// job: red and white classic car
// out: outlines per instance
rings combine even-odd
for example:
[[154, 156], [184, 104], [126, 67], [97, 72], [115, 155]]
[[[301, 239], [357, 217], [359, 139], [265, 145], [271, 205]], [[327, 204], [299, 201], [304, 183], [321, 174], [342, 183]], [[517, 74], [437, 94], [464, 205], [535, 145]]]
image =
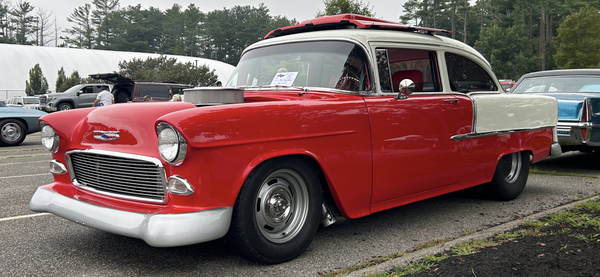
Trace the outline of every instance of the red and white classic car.
[[514, 95], [503, 92], [488, 63], [478, 52], [463, 43], [434, 34], [443, 30], [416, 27], [355, 15], [339, 15], [319, 18], [272, 31], [265, 39], [245, 49], [235, 71], [225, 87], [195, 88], [185, 91], [185, 102], [125, 104], [68, 111], [46, 115], [40, 119], [43, 146], [52, 152], [51, 171], [55, 182], [38, 188], [30, 203], [31, 210], [52, 213], [86, 226], [118, 234], [142, 239], [152, 246], [167, 247], [194, 244], [226, 237], [233, 250], [249, 260], [264, 263], [279, 263], [295, 258], [309, 246], [318, 228], [345, 219], [359, 218], [380, 211], [479, 185], [486, 196], [501, 200], [518, 198], [526, 183], [530, 164], [560, 153], [556, 135], [557, 102], [553, 97], [526, 94]]

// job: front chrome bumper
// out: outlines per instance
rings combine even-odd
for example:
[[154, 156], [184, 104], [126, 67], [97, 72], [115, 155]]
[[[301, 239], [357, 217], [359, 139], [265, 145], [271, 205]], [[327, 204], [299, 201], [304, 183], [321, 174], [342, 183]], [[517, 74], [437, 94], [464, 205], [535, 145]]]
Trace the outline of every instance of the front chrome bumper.
[[151, 246], [160, 247], [170, 247], [194, 244], [214, 240], [222, 237], [227, 233], [231, 220], [233, 207], [229, 207], [182, 214], [145, 214], [113, 209], [95, 205], [64, 196], [44, 187], [39, 187], [30, 201], [30, 210], [37, 212], [49, 212], [79, 224], [115, 234], [142, 239]]
[[57, 111], [57, 108], [53, 106], [47, 105], [42, 105], [44, 106], [40, 106], [43, 111], [49, 112], [53, 112]]

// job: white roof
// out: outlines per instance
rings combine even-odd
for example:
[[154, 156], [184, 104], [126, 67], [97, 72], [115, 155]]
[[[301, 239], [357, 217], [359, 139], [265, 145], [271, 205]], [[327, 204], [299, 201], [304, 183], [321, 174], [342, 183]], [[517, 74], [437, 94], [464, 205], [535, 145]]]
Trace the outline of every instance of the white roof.
[[[0, 44], [0, 99], [7, 98], [16, 95], [23, 95], [25, 90], [25, 82], [29, 80], [29, 71], [38, 63], [44, 76], [48, 81], [49, 89], [54, 92], [59, 70], [62, 66], [68, 78], [73, 71], [78, 71], [80, 77], [85, 78], [90, 74], [101, 73], [109, 73], [118, 71], [118, 63], [122, 61], [129, 61], [135, 58], [144, 60], [149, 57], [159, 57], [161, 54], [84, 49], [33, 46], [6, 44]], [[164, 55], [170, 58], [176, 58], [178, 62], [206, 65], [218, 75], [218, 79], [224, 83], [228, 80], [235, 67], [219, 61], [196, 57], [169, 55]]]

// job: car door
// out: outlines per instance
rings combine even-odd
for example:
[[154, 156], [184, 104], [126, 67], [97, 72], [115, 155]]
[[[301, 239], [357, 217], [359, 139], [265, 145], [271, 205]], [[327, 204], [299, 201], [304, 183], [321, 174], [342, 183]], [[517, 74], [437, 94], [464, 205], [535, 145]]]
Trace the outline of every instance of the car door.
[[[382, 95], [365, 98], [369, 113], [371, 125], [373, 156], [373, 190], [372, 203], [375, 203], [425, 192], [433, 189], [458, 183], [463, 174], [461, 141], [451, 140], [452, 136], [468, 133], [472, 122], [472, 108], [467, 97], [459, 97], [455, 94], [442, 92], [436, 53], [432, 51], [388, 48], [377, 48], [378, 66]], [[397, 99], [398, 91], [398, 83], [403, 79], [409, 79], [416, 84], [414, 94]]]
[[93, 85], [89, 85], [82, 87], [76, 100], [77, 104], [76, 106], [79, 108], [92, 107], [93, 104], [99, 92], [100, 91], [99, 86]]

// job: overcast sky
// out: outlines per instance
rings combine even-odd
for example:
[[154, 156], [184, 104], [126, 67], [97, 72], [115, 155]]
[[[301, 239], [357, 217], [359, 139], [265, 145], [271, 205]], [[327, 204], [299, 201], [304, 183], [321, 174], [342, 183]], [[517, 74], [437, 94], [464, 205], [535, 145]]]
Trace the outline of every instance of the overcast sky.
[[[177, 1], [167, 0], [119, 0], [121, 8], [131, 5], [142, 4], [142, 9], [148, 9], [150, 6], [158, 8], [162, 11], [171, 8], [174, 4], [178, 4], [185, 9], [190, 3], [194, 3], [204, 13], [225, 8], [231, 8], [236, 5], [243, 6], [249, 5], [256, 7], [262, 2], [269, 10], [271, 16], [285, 16], [289, 19], [295, 19], [300, 22], [304, 20], [313, 18], [318, 10], [324, 10], [323, 0], [301, 0], [296, 3], [289, 0], [265, 0], [261, 1], [233, 0], [207, 0], [201, 1], [181, 0]], [[59, 28], [59, 36], [64, 35], [60, 32], [73, 27], [66, 19], [74, 10], [74, 9], [87, 3], [91, 4], [93, 0], [9, 0], [13, 5], [20, 1], [29, 2], [32, 6], [42, 8], [51, 12], [56, 18], [57, 24]], [[369, 5], [375, 13], [375, 17], [393, 21], [398, 21], [402, 11], [402, 6], [407, 0], [364, 0], [361, 2]]]

